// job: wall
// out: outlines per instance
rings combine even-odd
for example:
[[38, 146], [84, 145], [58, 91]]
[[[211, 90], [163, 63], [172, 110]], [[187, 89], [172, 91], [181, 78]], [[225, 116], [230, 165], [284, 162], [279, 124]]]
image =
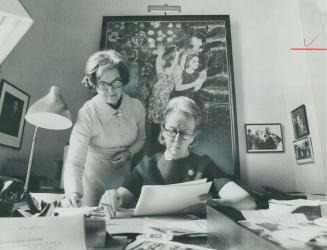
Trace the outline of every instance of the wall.
[[[250, 0], [243, 1], [231, 0], [207, 0], [192, 2], [186, 0], [178, 1], [164, 1], [165, 4], [182, 4], [182, 15], [201, 14], [230, 14], [231, 25], [239, 139], [242, 180], [254, 188], [264, 185], [270, 185], [286, 190], [323, 192], [325, 180], [319, 135], [323, 129], [322, 118], [316, 114], [317, 108], [322, 112], [325, 95], [318, 91], [308, 80], [310, 73], [305, 55], [291, 53], [289, 48], [303, 42], [303, 34], [300, 9], [304, 8], [304, 2], [278, 0], [274, 1]], [[99, 48], [102, 16], [109, 15], [147, 15], [147, 4], [163, 4], [162, 1], [138, 1], [137, 5], [134, 0], [98, 0], [90, 2], [86, 0], [45, 0], [41, 1], [29, 0], [21, 0], [36, 22], [30, 31], [2, 65], [1, 76], [31, 94], [31, 102], [44, 95], [52, 83], [62, 87], [63, 95], [75, 116], [80, 105], [91, 96], [79, 83], [83, 75], [84, 63], [88, 56]], [[285, 144], [285, 153], [273, 154], [245, 154], [244, 123], [258, 123], [279, 122], [283, 124]], [[296, 165], [292, 148], [293, 133], [290, 118], [290, 111], [302, 103], [307, 105], [316, 158], [316, 163], [300, 166]], [[68, 139], [69, 132], [40, 131], [37, 150], [39, 157], [60, 158], [62, 154], [62, 147]], [[4, 147], [0, 149], [0, 159], [7, 157], [26, 157], [32, 137], [32, 126], [27, 124], [23, 141], [23, 146], [20, 151], [10, 150]], [[309, 186], [303, 180], [305, 171], [311, 175]], [[310, 62], [313, 70], [318, 62]], [[322, 71], [318, 71], [319, 76], [323, 81]], [[317, 72], [311, 72], [312, 77]], [[299, 172], [300, 167], [303, 171]]]

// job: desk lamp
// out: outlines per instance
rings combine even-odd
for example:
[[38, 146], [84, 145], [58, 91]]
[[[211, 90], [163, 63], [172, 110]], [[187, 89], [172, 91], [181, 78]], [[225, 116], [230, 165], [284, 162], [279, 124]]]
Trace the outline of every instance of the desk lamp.
[[70, 128], [72, 126], [71, 115], [70, 111], [67, 108], [67, 106], [62, 98], [60, 88], [56, 86], [52, 86], [48, 94], [43, 97], [30, 106], [25, 117], [28, 122], [35, 126], [31, 149], [29, 159], [28, 166], [24, 188], [25, 191], [28, 191], [29, 179], [30, 179], [31, 169], [33, 159], [35, 143], [36, 139], [37, 131], [39, 127], [52, 130], [62, 130]]

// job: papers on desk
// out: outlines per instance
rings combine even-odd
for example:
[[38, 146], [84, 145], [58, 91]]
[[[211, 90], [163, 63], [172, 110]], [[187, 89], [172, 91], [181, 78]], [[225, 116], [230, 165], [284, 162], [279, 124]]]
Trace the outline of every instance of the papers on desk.
[[106, 219], [106, 229], [108, 233], [112, 235], [117, 234], [135, 233], [136, 234], [169, 234], [173, 236], [177, 236], [190, 234], [194, 235], [199, 234], [207, 234], [207, 224], [206, 220], [197, 220], [179, 216], [154, 216], [152, 217], [138, 217], [119, 219]]
[[189, 250], [207, 250], [212, 249], [195, 245], [185, 244], [180, 243], [172, 241], [150, 238], [141, 238], [129, 244], [126, 248], [126, 250], [137, 250], [164, 249], [168, 249]]
[[[298, 248], [304, 248], [305, 245], [311, 245], [315, 247], [321, 247], [322, 246], [327, 248], [327, 228], [316, 223], [308, 220], [317, 210], [321, 211], [319, 205], [325, 205], [326, 201], [308, 200], [291, 200], [287, 201], [273, 200], [269, 201], [269, 209], [263, 210], [242, 211], [243, 216], [248, 220], [239, 223], [254, 231], [263, 237], [276, 242], [287, 249]], [[312, 213], [307, 213], [309, 209]], [[299, 213], [300, 210], [303, 213]]]
[[206, 179], [204, 179], [193, 182], [180, 183], [171, 185], [146, 185], [142, 187], [141, 193], [134, 212], [134, 216], [149, 215], [170, 214], [178, 212], [185, 208], [189, 206], [195, 205], [201, 202], [199, 198], [200, 195], [208, 193], [212, 183], [210, 182], [206, 182]]
[[10, 249], [19, 250], [35, 249], [50, 250], [60, 250], [75, 249], [86, 250], [84, 224], [83, 215], [78, 216], [62, 217], [39, 217], [17, 218], [0, 218], [1, 233], [0, 236], [0, 250], [6, 250]]

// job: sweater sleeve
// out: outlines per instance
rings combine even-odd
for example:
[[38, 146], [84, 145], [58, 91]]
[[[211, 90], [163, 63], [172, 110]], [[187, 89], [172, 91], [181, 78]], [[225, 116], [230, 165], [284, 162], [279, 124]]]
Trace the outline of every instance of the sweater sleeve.
[[65, 169], [64, 176], [64, 183], [65, 193], [77, 192], [83, 194], [82, 178], [85, 166], [86, 157], [88, 149], [89, 142], [91, 137], [93, 121], [92, 120], [91, 112], [87, 105], [84, 105], [80, 110], [76, 121], [74, 126], [70, 137], [69, 146], [64, 168]]
[[141, 150], [144, 144], [146, 136], [145, 135], [145, 118], [146, 114], [145, 109], [143, 105], [140, 101], [136, 100], [135, 107], [138, 119], [137, 124], [137, 137], [133, 144], [127, 149], [132, 153], [133, 156]]
[[212, 159], [211, 159], [207, 156], [203, 156], [203, 159], [201, 164], [203, 164], [204, 171], [204, 175], [208, 180], [213, 182], [213, 184], [210, 190], [210, 191], [214, 196], [218, 195], [218, 194], [220, 190], [224, 185], [230, 181], [226, 176], [213, 161]]

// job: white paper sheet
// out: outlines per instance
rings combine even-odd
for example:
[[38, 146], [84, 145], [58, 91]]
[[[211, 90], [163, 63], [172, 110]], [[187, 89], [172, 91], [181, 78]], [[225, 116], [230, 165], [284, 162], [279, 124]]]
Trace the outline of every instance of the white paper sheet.
[[123, 234], [127, 233], [150, 234], [165, 234], [169, 233], [173, 235], [188, 234], [192, 234], [207, 233], [207, 220], [195, 220], [184, 217], [176, 216], [153, 216], [151, 217], [137, 217], [121, 219], [106, 219], [106, 229], [109, 234]]
[[82, 207], [64, 208], [58, 207], [55, 209], [55, 213], [56, 213], [60, 216], [64, 216], [81, 215], [87, 215], [91, 213], [93, 211], [99, 208], [97, 207], [92, 207], [84, 206], [86, 207]]
[[208, 193], [209, 190], [212, 183], [208, 182], [206, 183], [183, 185], [147, 185], [143, 186], [138, 202], [134, 211], [134, 215], [138, 216], [143, 215], [148, 215], [169, 214], [178, 212], [187, 207], [200, 203], [199, 195]]
[[205, 219], [194, 220], [182, 217], [169, 217], [163, 216], [161, 217], [154, 217], [146, 218], [145, 221], [146, 226], [153, 228], [158, 229], [162, 231], [179, 234], [195, 234], [200, 233], [205, 234], [208, 232], [207, 227], [207, 220]]
[[31, 250], [29, 249], [38, 250], [62, 250], [73, 249], [86, 250], [84, 224], [83, 215], [78, 216], [62, 217], [39, 217], [17, 218], [0, 218], [0, 225], [1, 229], [0, 238], [0, 250]]

